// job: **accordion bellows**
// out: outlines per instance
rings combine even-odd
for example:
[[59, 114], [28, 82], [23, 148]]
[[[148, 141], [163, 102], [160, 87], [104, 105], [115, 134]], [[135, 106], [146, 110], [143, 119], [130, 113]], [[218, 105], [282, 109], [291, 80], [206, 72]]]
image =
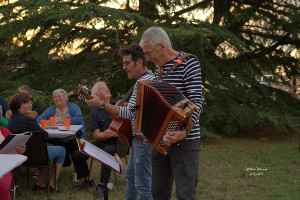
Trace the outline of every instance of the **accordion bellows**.
[[168, 150], [179, 143], [169, 146], [165, 145], [163, 141], [163, 137], [167, 131], [176, 131], [183, 127], [184, 124], [188, 123], [189, 118], [196, 109], [197, 111], [197, 106], [183, 95], [177, 88], [170, 84], [166, 82], [156, 81], [158, 82], [150, 81], [138, 81], [138, 92], [136, 120], [135, 127], [136, 131], [142, 132], [147, 139], [152, 145], [156, 149], [161, 153], [166, 155]]

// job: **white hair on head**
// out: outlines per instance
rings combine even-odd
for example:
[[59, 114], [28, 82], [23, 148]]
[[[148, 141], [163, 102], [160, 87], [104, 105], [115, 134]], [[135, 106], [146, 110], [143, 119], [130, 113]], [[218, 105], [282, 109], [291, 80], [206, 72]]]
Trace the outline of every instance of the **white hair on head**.
[[17, 89], [22, 89], [27, 91], [32, 95], [33, 95], [33, 91], [32, 90], [29, 86], [25, 85], [23, 86], [21, 86]]
[[68, 102], [68, 93], [63, 89], [57, 89], [53, 91], [53, 95], [59, 92], [61, 92], [67, 99]]
[[99, 81], [95, 83], [91, 90], [91, 94], [98, 95], [99, 95], [98, 89], [99, 85], [105, 85], [106, 87], [106, 83], [102, 81]]
[[171, 42], [167, 33], [160, 27], [149, 27], [143, 34], [141, 40], [139, 44], [142, 48], [146, 42], [147, 43], [153, 47], [160, 43], [164, 43], [167, 47], [172, 48]]

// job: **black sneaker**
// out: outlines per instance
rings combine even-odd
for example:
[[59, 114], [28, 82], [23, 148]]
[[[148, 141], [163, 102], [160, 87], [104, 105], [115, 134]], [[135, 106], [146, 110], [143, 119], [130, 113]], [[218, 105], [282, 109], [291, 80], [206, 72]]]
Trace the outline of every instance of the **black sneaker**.
[[84, 183], [83, 181], [80, 185], [72, 187], [72, 189], [77, 190], [81, 190], [86, 188], [87, 187], [94, 187], [95, 183], [94, 184], [94, 180], [89, 181], [85, 180], [84, 179]]
[[46, 185], [44, 186], [38, 186], [37, 184], [33, 184], [35, 185], [33, 186], [32, 191], [36, 191], [45, 190], [46, 189]]
[[45, 187], [45, 191], [48, 192], [48, 187], [49, 189], [49, 190], [51, 193], [56, 192], [60, 192], [60, 191], [54, 188], [48, 183], [47, 183]]
[[94, 193], [94, 197], [97, 198], [102, 197], [104, 192], [104, 188], [103, 187], [105, 186], [103, 186], [99, 184], [98, 184], [96, 189]]

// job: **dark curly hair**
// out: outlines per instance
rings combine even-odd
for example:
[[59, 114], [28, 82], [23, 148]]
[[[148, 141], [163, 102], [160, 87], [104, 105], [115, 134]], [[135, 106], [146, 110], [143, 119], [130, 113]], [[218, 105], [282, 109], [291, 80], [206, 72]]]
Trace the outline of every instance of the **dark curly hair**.
[[142, 48], [137, 44], [135, 43], [133, 43], [129, 45], [120, 49], [119, 50], [118, 55], [122, 57], [127, 55], [131, 55], [133, 61], [137, 61], [138, 59], [142, 59], [143, 63], [143, 66], [147, 67], [147, 62], [146, 57], [144, 53]]

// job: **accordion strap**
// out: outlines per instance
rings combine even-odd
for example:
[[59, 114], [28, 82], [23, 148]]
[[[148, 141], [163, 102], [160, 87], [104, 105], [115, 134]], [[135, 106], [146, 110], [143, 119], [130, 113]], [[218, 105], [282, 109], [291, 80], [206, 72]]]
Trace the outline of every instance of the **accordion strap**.
[[190, 127], [189, 121], [191, 120], [192, 114], [193, 113], [189, 113], [188, 118], [186, 122], [187, 122], [186, 127], [186, 138], [188, 136], [191, 130], [191, 125]]
[[163, 67], [159, 68], [159, 75], [158, 80], [161, 80], [169, 75], [169, 73], [173, 70], [179, 65], [183, 62], [182, 61], [188, 57], [190, 57], [190, 56], [195, 58], [198, 62], [199, 63], [200, 63], [199, 59], [194, 54], [186, 53], [184, 54], [177, 59], [172, 67], [167, 71], [165, 75], [162, 75], [162, 68]]

